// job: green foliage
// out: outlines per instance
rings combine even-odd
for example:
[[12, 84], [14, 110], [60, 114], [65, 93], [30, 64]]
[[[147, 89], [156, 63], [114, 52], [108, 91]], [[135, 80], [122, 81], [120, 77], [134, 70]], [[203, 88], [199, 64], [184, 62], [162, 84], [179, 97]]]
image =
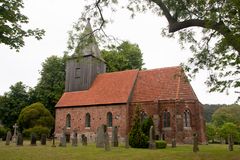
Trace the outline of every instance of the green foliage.
[[5, 128], [1, 126], [0, 127], [0, 138], [2, 138], [6, 137], [7, 131], [9, 131]]
[[157, 140], [156, 142], [155, 140], [156, 146], [156, 148], [161, 149], [163, 149], [167, 147], [167, 145], [166, 141], [161, 140]]
[[16, 84], [11, 86], [10, 89], [10, 91], [6, 93], [2, 96], [0, 96], [0, 117], [4, 126], [8, 128], [12, 128], [13, 124], [15, 124], [18, 118], [18, 116], [22, 109], [23, 108], [28, 105], [29, 105], [28, 102], [29, 97], [27, 91], [27, 87], [21, 82], [17, 82]]
[[230, 122], [231, 122], [239, 126], [240, 126], [240, 106], [238, 105], [232, 105], [228, 106], [222, 107], [216, 110], [212, 116], [212, 119], [215, 126], [220, 127], [225, 123]]
[[141, 114], [141, 110], [139, 106], [137, 106], [135, 112], [134, 118], [133, 121], [133, 125], [129, 134], [129, 143], [131, 147], [136, 148], [147, 148], [148, 146], [148, 136], [145, 135], [142, 130], [141, 125], [141, 117], [140, 119]]
[[141, 125], [142, 130], [145, 135], [149, 137], [150, 127], [154, 125], [153, 121], [151, 116], [150, 116], [145, 119], [143, 121]]
[[214, 142], [214, 138], [215, 138], [217, 133], [217, 129], [213, 124], [209, 123], [207, 123], [206, 126], [206, 132], [208, 140], [208, 141], [212, 140], [210, 141]]
[[23, 133], [24, 137], [28, 137], [29, 138], [32, 133], [35, 133], [37, 137], [37, 139], [40, 139], [41, 135], [44, 134], [49, 135], [50, 131], [50, 129], [46, 127], [40, 126], [34, 126], [36, 127], [25, 129], [24, 129]]
[[50, 129], [52, 128], [54, 123], [54, 119], [49, 111], [45, 108], [43, 104], [39, 103], [33, 103], [35, 104], [31, 104], [31, 105], [24, 108], [22, 110], [20, 114], [17, 123], [18, 121], [19, 128], [23, 129], [27, 129], [32, 128], [36, 126], [41, 126], [46, 127]]
[[9, 46], [12, 49], [16, 49], [17, 51], [22, 47], [24, 46], [24, 38], [27, 37], [34, 37], [39, 40], [40, 39], [41, 39], [44, 34], [44, 30], [37, 29], [31, 30], [33, 29], [23, 29], [22, 25], [27, 24], [29, 23], [27, 17], [21, 13], [21, 11], [24, 6], [24, 4], [22, 0], [1, 0], [0, 7], [0, 35], [0, 44], [4, 44]]
[[138, 45], [134, 44], [129, 43], [131, 42], [126, 41], [116, 47], [117, 46], [114, 46], [110, 47], [110, 50], [103, 50], [102, 52], [102, 56], [105, 61], [106, 61], [107, 67], [107, 72], [121, 71], [131, 69], [142, 69], [142, 67], [144, 64], [143, 62], [141, 50], [139, 49]]
[[203, 106], [203, 110], [204, 118], [207, 123], [210, 123], [212, 120], [212, 116], [215, 111], [219, 108], [227, 105], [221, 104], [204, 104]]
[[54, 108], [56, 104], [62, 95], [64, 91], [65, 70], [65, 66], [66, 58], [65, 56], [63, 57], [52, 56], [48, 58], [42, 64], [42, 68], [41, 73], [40, 71], [41, 77], [37, 85], [34, 90], [30, 90], [31, 100], [33, 102], [39, 102], [43, 103], [50, 112], [54, 115], [55, 113], [55, 108]]
[[239, 129], [236, 124], [232, 123], [228, 122], [230, 123], [224, 123], [222, 127], [220, 129], [220, 136], [226, 139], [227, 139], [229, 134], [233, 136], [235, 139], [238, 138], [239, 134], [239, 130], [237, 129]]

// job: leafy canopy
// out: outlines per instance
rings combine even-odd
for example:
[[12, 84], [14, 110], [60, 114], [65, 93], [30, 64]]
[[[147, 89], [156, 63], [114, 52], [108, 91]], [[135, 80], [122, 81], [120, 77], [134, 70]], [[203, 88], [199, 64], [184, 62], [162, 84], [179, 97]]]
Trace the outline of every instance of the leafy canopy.
[[28, 17], [27, 17], [21, 13], [21, 9], [25, 6], [22, 0], [1, 0], [0, 3], [0, 44], [4, 44], [8, 46], [12, 49], [19, 51], [20, 48], [24, 46], [24, 38], [27, 37], [34, 37], [38, 40], [40, 40], [44, 34], [46, 32], [37, 28], [38, 29], [31, 30], [33, 29], [23, 29], [22, 25], [25, 24], [29, 24]]
[[25, 129], [34, 128], [32, 127], [39, 126], [46, 127], [51, 129], [52, 128], [54, 123], [54, 119], [50, 112], [45, 108], [43, 104], [39, 103], [33, 103], [35, 104], [31, 104], [31, 105], [24, 108], [22, 110], [19, 116], [17, 121], [20, 128]]
[[[239, 0], [157, 0], [151, 0], [147, 1], [143, 0], [129, 0], [124, 2], [116, 0], [86, 0], [85, 10], [83, 11], [79, 20], [74, 26], [73, 30], [78, 31], [82, 29], [82, 22], [87, 20], [85, 19], [89, 17], [94, 21], [94, 25], [97, 29], [93, 30], [93, 32], [98, 32], [98, 37], [101, 39], [107, 39], [103, 42], [108, 42], [112, 39], [115, 40], [104, 31], [104, 27], [108, 24], [107, 23], [112, 21], [111, 16], [109, 16], [109, 12], [114, 12], [120, 9], [128, 9], [133, 17], [136, 13], [149, 11], [152, 12], [158, 16], [163, 16], [167, 19], [168, 25], [166, 28], [162, 29], [163, 36], [174, 37], [178, 37], [180, 43], [183, 47], [188, 45], [194, 54], [189, 60], [189, 63], [186, 64], [185, 69], [189, 72], [189, 76], [192, 77], [202, 69], [205, 69], [209, 71], [209, 76], [206, 83], [210, 88], [210, 91], [217, 91], [222, 92], [226, 89], [231, 87], [236, 88], [240, 87], [239, 75], [240, 67], [240, 5]], [[194, 30], [197, 26], [198, 30]]]
[[142, 67], [144, 64], [143, 62], [141, 50], [139, 48], [137, 44], [131, 44], [130, 42], [126, 41], [117, 46], [113, 46], [108, 50], [103, 50], [102, 52], [102, 56], [105, 61], [106, 61], [107, 67], [107, 72], [121, 71], [129, 69], [142, 69]]

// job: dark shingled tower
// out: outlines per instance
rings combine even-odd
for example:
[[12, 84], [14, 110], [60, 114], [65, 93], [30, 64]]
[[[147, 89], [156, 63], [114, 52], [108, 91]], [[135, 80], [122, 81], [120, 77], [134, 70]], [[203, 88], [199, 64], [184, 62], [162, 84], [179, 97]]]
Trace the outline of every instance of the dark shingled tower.
[[97, 75], [101, 73], [105, 73], [106, 69], [106, 65], [104, 61], [101, 56], [97, 43], [94, 36], [92, 32], [93, 32], [90, 22], [89, 18], [88, 21], [84, 31], [82, 35], [82, 40], [78, 45], [78, 46], [71, 58], [67, 61], [66, 66], [66, 75], [65, 88], [65, 92], [79, 91], [86, 90], [90, 88], [92, 83], [95, 79]]

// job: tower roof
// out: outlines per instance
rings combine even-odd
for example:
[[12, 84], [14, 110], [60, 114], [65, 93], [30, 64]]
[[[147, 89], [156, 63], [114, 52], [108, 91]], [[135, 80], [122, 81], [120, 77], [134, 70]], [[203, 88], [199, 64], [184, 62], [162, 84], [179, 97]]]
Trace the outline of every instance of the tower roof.
[[93, 30], [90, 22], [90, 18], [88, 18], [88, 21], [85, 28], [83, 32], [80, 36], [80, 39], [74, 54], [79, 54], [83, 56], [88, 56], [90, 55], [100, 59], [103, 60], [102, 56], [101, 58], [100, 50], [97, 43], [96, 39], [94, 35], [94, 31]]

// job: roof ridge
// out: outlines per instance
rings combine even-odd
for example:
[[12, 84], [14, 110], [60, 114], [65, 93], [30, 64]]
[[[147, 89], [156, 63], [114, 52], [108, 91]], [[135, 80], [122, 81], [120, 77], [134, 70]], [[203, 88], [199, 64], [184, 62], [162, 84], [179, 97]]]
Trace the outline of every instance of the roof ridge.
[[159, 68], [150, 69], [144, 70], [139, 70], [142, 72], [152, 71], [157, 70], [172, 69], [177, 68], [175, 69], [179, 68], [180, 70], [181, 66], [180, 65], [178, 66], [172, 66]]

